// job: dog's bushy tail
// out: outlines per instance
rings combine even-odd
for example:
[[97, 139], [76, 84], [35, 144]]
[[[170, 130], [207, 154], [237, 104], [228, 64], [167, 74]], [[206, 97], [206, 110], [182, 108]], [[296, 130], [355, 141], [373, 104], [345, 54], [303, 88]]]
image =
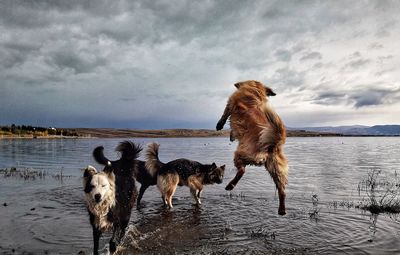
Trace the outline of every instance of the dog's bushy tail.
[[95, 148], [93, 152], [93, 156], [97, 163], [104, 165], [111, 165], [111, 163], [109, 159], [104, 156], [104, 148], [103, 146], [99, 146]]
[[260, 136], [259, 144], [263, 149], [268, 150], [279, 147], [285, 143], [286, 137], [286, 129], [282, 121], [278, 115], [270, 106], [266, 105], [264, 109], [265, 115], [269, 122], [269, 126], [267, 126], [261, 131]]
[[139, 157], [140, 153], [142, 150], [141, 146], [130, 141], [124, 141], [119, 143], [115, 150], [121, 153], [121, 160], [126, 161], [131, 161], [135, 160]]
[[164, 165], [159, 159], [158, 153], [159, 147], [160, 145], [156, 143], [152, 143], [148, 145], [148, 149], [146, 151], [146, 168], [150, 174], [150, 175], [154, 177], [158, 172], [160, 168]]

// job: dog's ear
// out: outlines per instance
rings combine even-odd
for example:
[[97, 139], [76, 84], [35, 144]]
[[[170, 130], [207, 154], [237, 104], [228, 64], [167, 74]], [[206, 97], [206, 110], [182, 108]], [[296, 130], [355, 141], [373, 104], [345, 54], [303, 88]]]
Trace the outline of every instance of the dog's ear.
[[97, 172], [96, 168], [90, 165], [89, 165], [84, 169], [84, 173], [83, 177], [85, 178], [89, 178], [88, 177], [92, 176], [97, 173]]
[[266, 92], [267, 96], [276, 96], [276, 93], [271, 89], [267, 87], [265, 87]]
[[212, 170], [213, 169], [217, 168], [217, 166], [214, 161], [211, 166]]
[[220, 168], [223, 170], [225, 170], [226, 165], [222, 165]]
[[115, 176], [113, 172], [111, 171], [112, 172], [107, 172], [107, 176], [110, 181], [115, 182]]
[[235, 83], [234, 85], [238, 90], [242, 84], [241, 82], [237, 82], [239, 83]]

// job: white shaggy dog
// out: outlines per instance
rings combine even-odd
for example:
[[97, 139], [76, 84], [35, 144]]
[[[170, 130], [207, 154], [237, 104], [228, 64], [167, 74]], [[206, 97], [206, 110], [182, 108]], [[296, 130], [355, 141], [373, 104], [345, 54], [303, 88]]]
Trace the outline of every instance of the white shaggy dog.
[[88, 210], [90, 215], [94, 220], [93, 222], [95, 227], [102, 232], [107, 231], [111, 231], [113, 224], [110, 220], [109, 214], [111, 213], [111, 209], [116, 205], [115, 196], [115, 177], [113, 172], [98, 172], [93, 166], [89, 166], [85, 169], [83, 182], [85, 194], [85, 198]]
[[93, 254], [96, 255], [98, 254], [100, 236], [104, 232], [113, 230], [113, 210], [116, 204], [115, 193], [115, 176], [113, 172], [98, 172], [93, 166], [89, 166], [84, 170], [83, 183], [87, 208], [90, 217], [90, 221], [93, 231], [93, 237], [94, 247]]

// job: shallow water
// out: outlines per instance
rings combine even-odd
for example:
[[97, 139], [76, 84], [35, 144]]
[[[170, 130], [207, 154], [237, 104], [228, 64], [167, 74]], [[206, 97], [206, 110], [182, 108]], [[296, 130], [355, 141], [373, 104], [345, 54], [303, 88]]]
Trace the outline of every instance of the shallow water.
[[[142, 200], [144, 207], [139, 210], [133, 210], [131, 222], [141, 233], [138, 238], [139, 254], [333, 254], [400, 254], [400, 229], [399, 218], [394, 215], [372, 215], [350, 205], [364, 198], [358, 195], [357, 185], [372, 170], [382, 170], [383, 175], [391, 176], [400, 169], [400, 138], [345, 137], [317, 138], [288, 138], [285, 150], [290, 166], [286, 216], [277, 215], [277, 196], [272, 180], [261, 167], [248, 167], [246, 173], [233, 192], [227, 193], [223, 188], [235, 174], [232, 157], [236, 144], [224, 138], [133, 139], [144, 145], [155, 140], [160, 143], [160, 159], [164, 161], [185, 157], [205, 163], [227, 164], [224, 184], [205, 186], [201, 208], [195, 207], [187, 187], [179, 187], [174, 197], [174, 208], [170, 211], [164, 210], [157, 187], [149, 187]], [[77, 254], [80, 250], [90, 254], [92, 245], [91, 229], [83, 200], [81, 169], [89, 164], [101, 168], [91, 157], [92, 149], [103, 144], [107, 156], [114, 160], [118, 156], [113, 150], [121, 139], [0, 139], [0, 168], [12, 167], [45, 170], [48, 174], [45, 179], [25, 180], [14, 178], [0, 178], [0, 252], [4, 254]], [[101, 247], [107, 246], [108, 235], [101, 239]], [[62, 172], [65, 177], [61, 179], [50, 176]], [[333, 202], [346, 202], [351, 206], [338, 206]]]

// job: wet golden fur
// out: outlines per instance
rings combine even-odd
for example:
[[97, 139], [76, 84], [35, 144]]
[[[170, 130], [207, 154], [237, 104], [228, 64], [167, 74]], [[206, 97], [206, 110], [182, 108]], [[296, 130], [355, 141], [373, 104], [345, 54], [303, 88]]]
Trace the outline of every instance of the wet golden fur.
[[231, 136], [231, 140], [237, 139], [239, 143], [234, 155], [234, 163], [238, 170], [238, 172], [234, 179], [226, 186], [226, 190], [232, 190], [244, 174], [246, 165], [255, 165], [259, 166], [264, 165], [270, 174], [274, 181], [278, 190], [280, 199], [279, 214], [285, 214], [285, 188], [287, 184], [288, 166], [286, 158], [283, 152], [283, 148], [286, 138], [286, 129], [281, 119], [268, 103], [268, 96], [275, 96], [275, 93], [268, 87], [257, 81], [250, 80], [234, 84], [237, 89], [230, 97], [223, 114], [217, 125], [217, 130], [221, 130], [230, 116]]

